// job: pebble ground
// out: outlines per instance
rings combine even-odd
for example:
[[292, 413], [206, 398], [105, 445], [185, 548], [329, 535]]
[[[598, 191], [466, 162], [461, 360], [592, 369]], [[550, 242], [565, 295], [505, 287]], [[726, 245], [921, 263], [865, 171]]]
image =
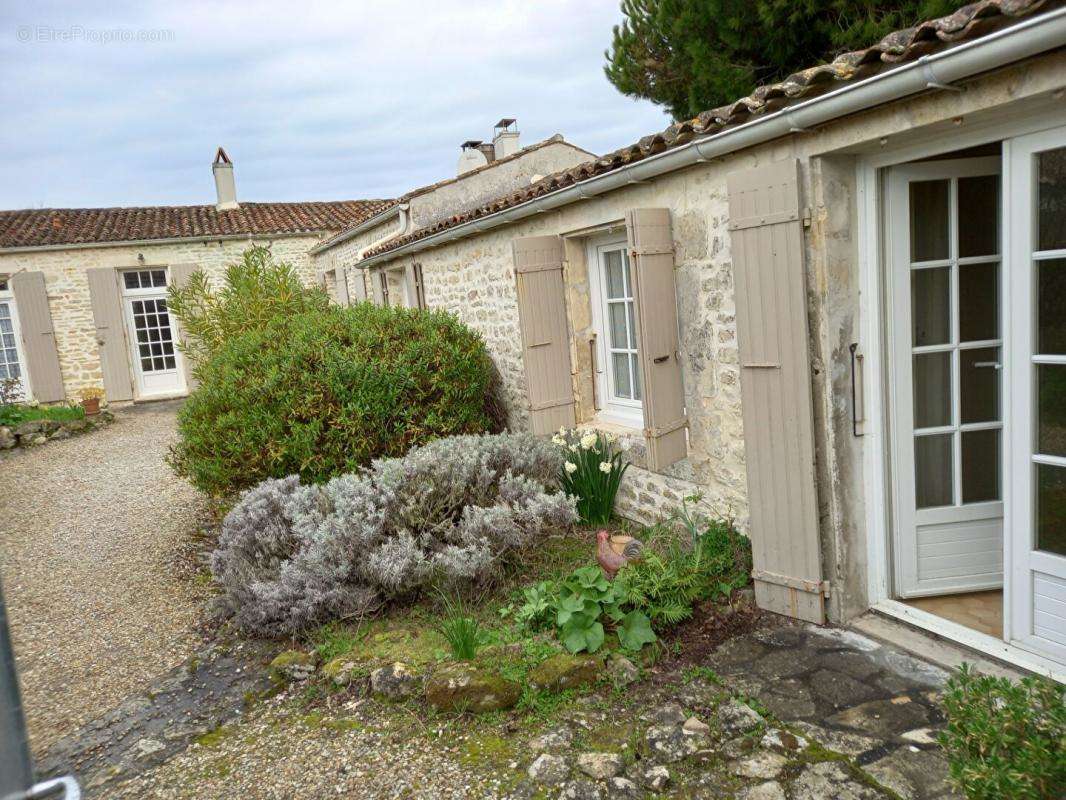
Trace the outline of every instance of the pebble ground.
[[204, 499], [188, 483], [174, 476], [163, 460], [168, 446], [174, 440], [176, 403], [146, 405], [118, 411], [115, 424], [86, 435], [48, 443], [28, 451], [5, 455], [0, 462], [0, 567], [32, 748], [38, 755], [52, 743], [141, 690], [154, 677], [183, 661], [201, 641], [196, 633], [206, 589], [188, 576], [190, 534], [207, 513]]

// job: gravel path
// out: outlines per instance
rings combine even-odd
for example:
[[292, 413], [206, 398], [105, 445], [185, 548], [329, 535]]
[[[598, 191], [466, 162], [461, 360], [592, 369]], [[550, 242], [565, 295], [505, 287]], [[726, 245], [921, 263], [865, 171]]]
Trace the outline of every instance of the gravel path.
[[0, 566], [33, 750], [39, 756], [51, 743], [141, 690], [153, 677], [181, 662], [202, 640], [195, 631], [205, 590], [179, 573], [176, 565], [188, 565], [189, 534], [206, 513], [200, 493], [173, 475], [163, 461], [167, 446], [174, 439], [176, 403], [143, 405], [118, 412], [115, 424], [85, 436], [54, 442], [0, 461], [3, 490], [0, 494]]

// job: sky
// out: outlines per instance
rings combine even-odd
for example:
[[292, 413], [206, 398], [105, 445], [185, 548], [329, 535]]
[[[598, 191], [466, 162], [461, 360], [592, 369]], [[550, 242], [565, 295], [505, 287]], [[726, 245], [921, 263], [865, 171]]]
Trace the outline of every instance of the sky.
[[613, 25], [622, 20], [617, 0], [351, 0], [347, 2], [124, 2], [4, 0], [0, 12], [0, 92], [0, 208], [129, 206], [214, 203], [210, 165], [217, 147], [223, 145], [234, 162], [239, 201], [332, 200], [389, 197], [454, 175], [461, 141], [491, 138], [493, 124], [502, 117], [516, 117], [524, 145], [558, 134], [595, 153], [607, 152], [667, 126], [670, 119], [653, 103], [625, 98], [606, 80], [602, 68]]

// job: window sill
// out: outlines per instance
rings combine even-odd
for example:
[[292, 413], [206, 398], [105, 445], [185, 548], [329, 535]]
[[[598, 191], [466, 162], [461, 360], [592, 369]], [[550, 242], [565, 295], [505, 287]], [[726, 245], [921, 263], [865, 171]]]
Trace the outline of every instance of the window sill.
[[579, 429], [596, 431], [613, 434], [621, 438], [627, 438], [636, 442], [644, 442], [644, 429], [633, 421], [621, 421], [615, 418], [606, 418], [598, 417], [578, 425]]

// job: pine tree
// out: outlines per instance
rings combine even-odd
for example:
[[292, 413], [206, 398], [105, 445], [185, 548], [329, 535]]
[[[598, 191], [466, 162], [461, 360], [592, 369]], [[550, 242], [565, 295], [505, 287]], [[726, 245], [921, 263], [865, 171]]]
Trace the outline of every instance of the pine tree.
[[796, 71], [827, 61], [840, 53], [872, 45], [889, 32], [953, 12], [960, 0], [693, 0], [622, 0], [623, 23], [614, 27], [612, 46], [606, 53], [606, 77], [624, 94], [647, 99], [665, 107], [676, 119], [684, 119], [748, 95], [756, 86], [779, 80]]

